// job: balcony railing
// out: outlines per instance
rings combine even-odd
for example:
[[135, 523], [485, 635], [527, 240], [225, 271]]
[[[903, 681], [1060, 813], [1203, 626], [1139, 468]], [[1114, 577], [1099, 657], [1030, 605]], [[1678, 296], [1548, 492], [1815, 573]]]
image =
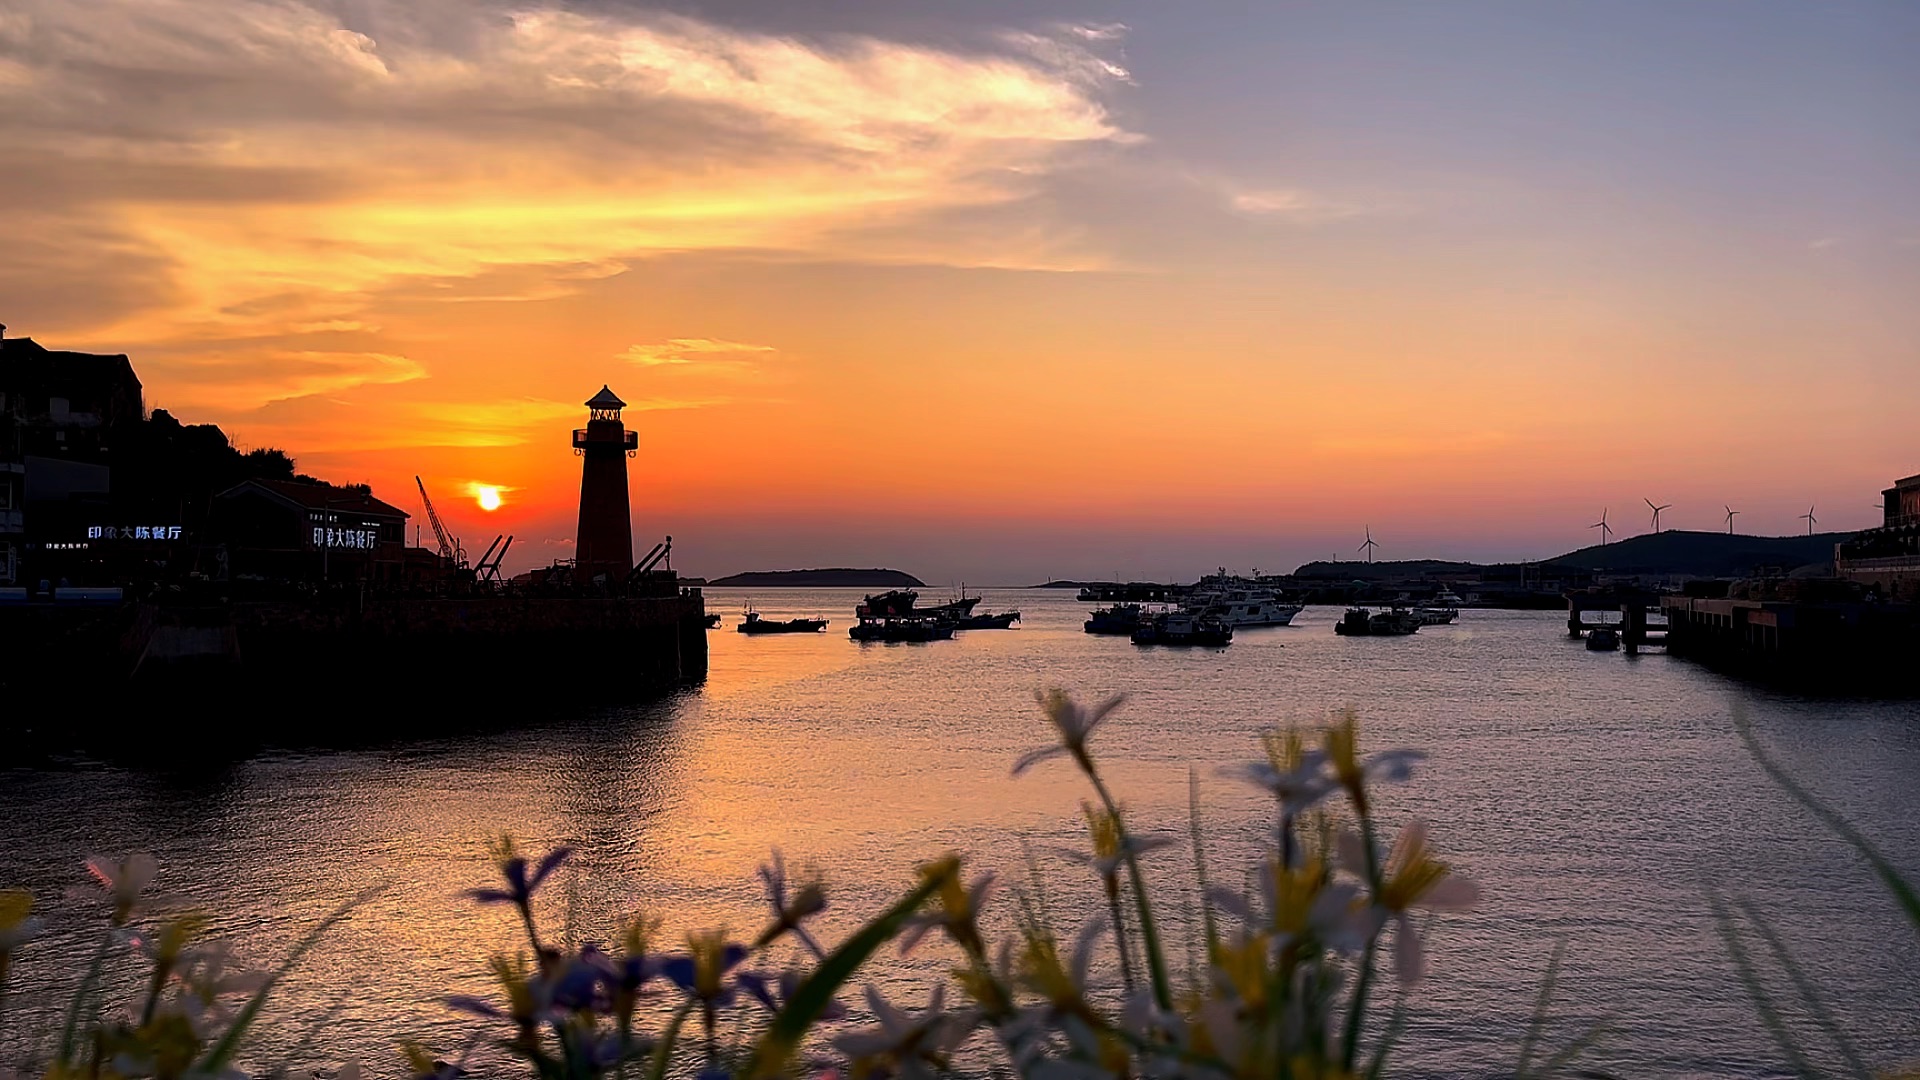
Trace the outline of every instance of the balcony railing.
[[[572, 446], [577, 449], [591, 445], [612, 445], [612, 440], [595, 438], [590, 439], [588, 435], [590, 428], [573, 429]], [[637, 431], [624, 430], [620, 442], [622, 450], [631, 451], [637, 449]]]

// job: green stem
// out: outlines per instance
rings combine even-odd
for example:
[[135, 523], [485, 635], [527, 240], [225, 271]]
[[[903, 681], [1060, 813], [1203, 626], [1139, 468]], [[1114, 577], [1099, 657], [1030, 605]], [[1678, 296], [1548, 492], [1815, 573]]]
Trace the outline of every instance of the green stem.
[[1370, 989], [1378, 940], [1377, 932], [1368, 942], [1364, 952], [1346, 1025], [1342, 1066], [1347, 1072], [1351, 1072], [1356, 1059], [1367, 997]]
[[57, 1060], [64, 1066], [71, 1063], [82, 1012], [97, 983], [102, 972], [107, 954], [114, 939], [110, 928], [103, 936], [82, 981], [75, 991], [66, 1016]]
[[1103, 881], [1115, 935], [1124, 987], [1130, 994], [1135, 988], [1130, 945], [1119, 899], [1119, 889], [1117, 877], [1109, 873]]
[[[1372, 979], [1380, 931], [1376, 930], [1369, 938], [1361, 963], [1347, 1021], [1342, 1064], [1345, 1071], [1352, 1072], [1357, 1057], [1359, 1040]], [[1361, 829], [1367, 876], [1375, 903], [1380, 897], [1382, 881], [1372, 820], [1363, 795], [1356, 790], [1354, 799]]]
[[1172, 1011], [1173, 1004], [1160, 941], [1153, 918], [1144, 879], [1136, 856], [1128, 843], [1130, 837], [1116, 802], [1099, 776], [1090, 758], [1082, 755], [1080, 762], [1107, 811], [1115, 820], [1129, 875], [1129, 880], [1137, 907], [1144, 949], [1156, 1002], [1163, 1010]]
[[687, 1017], [695, 1005], [694, 999], [688, 998], [673, 1014], [655, 1050], [649, 1073], [649, 1080], [664, 1080], [670, 1062], [672, 1050]]

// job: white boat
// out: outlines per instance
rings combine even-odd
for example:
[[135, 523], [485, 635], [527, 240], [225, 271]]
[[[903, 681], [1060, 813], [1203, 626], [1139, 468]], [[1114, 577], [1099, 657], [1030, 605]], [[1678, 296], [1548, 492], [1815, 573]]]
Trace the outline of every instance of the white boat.
[[1219, 592], [1202, 594], [1193, 598], [1187, 608], [1194, 613], [1216, 619], [1231, 627], [1268, 626], [1285, 626], [1303, 610], [1302, 606], [1283, 602], [1270, 591], [1262, 589], [1229, 588]]

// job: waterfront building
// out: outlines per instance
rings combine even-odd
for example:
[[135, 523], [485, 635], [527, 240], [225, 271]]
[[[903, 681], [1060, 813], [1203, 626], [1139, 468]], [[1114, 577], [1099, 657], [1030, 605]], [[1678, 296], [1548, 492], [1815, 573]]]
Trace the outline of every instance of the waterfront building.
[[626, 459], [637, 452], [637, 433], [625, 429], [620, 413], [626, 404], [605, 385], [584, 404], [591, 410], [588, 426], [573, 431], [572, 446], [583, 459], [575, 553], [574, 578], [578, 584], [623, 585], [634, 566]]
[[1920, 473], [1899, 480], [1883, 492], [1883, 522], [1880, 527], [1863, 531], [1835, 546], [1835, 565], [1838, 576], [1857, 582], [1885, 598], [1920, 601]]
[[241, 483], [215, 496], [208, 537], [216, 545], [216, 561], [226, 561], [217, 571], [276, 580], [361, 581], [393, 582], [402, 578], [406, 564], [405, 539], [407, 513], [373, 496], [365, 485], [342, 487], [319, 482], [255, 479]]
[[28, 338], [7, 338], [0, 324], [0, 587], [55, 574], [61, 564], [85, 548], [84, 527], [107, 512], [113, 448], [143, 419], [142, 387], [126, 356], [49, 350]]

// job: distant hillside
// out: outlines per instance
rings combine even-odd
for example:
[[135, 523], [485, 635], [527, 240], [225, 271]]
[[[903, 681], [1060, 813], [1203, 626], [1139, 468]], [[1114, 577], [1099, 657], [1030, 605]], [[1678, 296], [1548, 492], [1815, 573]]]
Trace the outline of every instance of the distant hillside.
[[1483, 568], [1482, 564], [1437, 560], [1370, 561], [1315, 561], [1300, 566], [1293, 572], [1296, 578], [1336, 581], [1400, 581], [1424, 578], [1432, 575], [1471, 574]]
[[1831, 563], [1835, 544], [1854, 535], [1850, 532], [1777, 537], [1760, 537], [1714, 532], [1670, 530], [1584, 548], [1546, 561], [1546, 565], [1606, 573], [1686, 575], [1705, 577], [1742, 577], [1759, 567], [1771, 567], [1785, 570]]
[[[1835, 544], [1853, 533], [1829, 533], [1806, 536], [1763, 537], [1700, 531], [1668, 530], [1584, 548], [1528, 565], [1530, 573], [1540, 569], [1657, 576], [1745, 577], [1761, 566], [1789, 571], [1806, 566], [1830, 566]], [[1410, 581], [1449, 575], [1469, 575], [1503, 567], [1513, 572], [1514, 564], [1482, 564], [1437, 560], [1408, 560], [1400, 561], [1317, 561], [1300, 566], [1293, 575], [1302, 579], [1345, 582], [1356, 581], [1379, 582]]]
[[709, 586], [734, 587], [806, 587], [915, 588], [924, 587], [924, 582], [913, 576], [897, 570], [875, 568], [869, 569], [827, 568], [816, 569], [746, 572], [709, 580]]

